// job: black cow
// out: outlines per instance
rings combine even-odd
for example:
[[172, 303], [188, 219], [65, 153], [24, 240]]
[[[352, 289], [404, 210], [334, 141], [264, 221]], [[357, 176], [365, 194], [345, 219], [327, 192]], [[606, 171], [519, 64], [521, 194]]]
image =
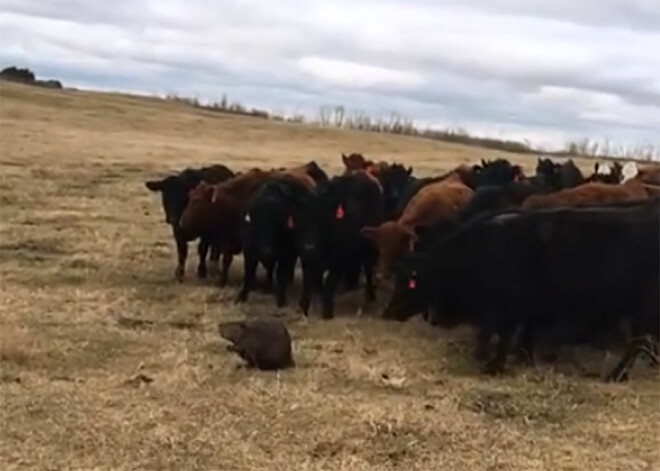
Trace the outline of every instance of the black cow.
[[282, 308], [286, 303], [286, 295], [288, 284], [292, 281], [298, 253], [295, 228], [296, 216], [311, 199], [312, 195], [308, 189], [293, 179], [283, 179], [279, 177], [272, 177], [261, 185], [251, 196], [246, 207], [240, 232], [244, 258], [244, 276], [243, 285], [237, 297], [237, 302], [245, 302], [254, 284], [256, 269], [260, 262], [270, 274], [275, 270], [277, 306]]
[[551, 191], [559, 191], [565, 189], [572, 188], [586, 182], [585, 178], [580, 170], [571, 159], [562, 164], [556, 163], [549, 159], [542, 158], [537, 160], [536, 174], [533, 178], [537, 183], [546, 187]]
[[516, 328], [522, 329], [522, 346], [531, 354], [534, 335], [539, 329], [574, 318], [574, 325], [587, 326], [585, 336], [593, 326], [611, 325], [624, 319], [630, 320], [635, 336], [647, 333], [657, 336], [660, 328], [658, 299], [648, 294], [657, 292], [657, 285], [660, 281], [660, 197], [651, 200], [607, 206], [514, 211], [474, 218], [440, 241], [423, 254], [412, 256], [399, 266], [395, 292], [384, 314], [386, 318], [403, 320], [418, 312], [431, 311], [433, 323], [447, 327], [465, 323], [479, 327], [477, 351], [482, 358], [492, 334], [497, 334], [500, 339], [495, 359], [487, 365], [487, 372], [500, 371], [504, 366], [511, 336]]
[[[207, 273], [206, 259], [211, 239], [207, 234], [196, 234], [188, 233], [179, 227], [179, 222], [188, 202], [188, 193], [202, 181], [210, 183], [218, 183], [233, 177], [234, 173], [228, 167], [219, 164], [195, 169], [188, 168], [176, 175], [168, 176], [160, 180], [152, 180], [145, 182], [145, 186], [152, 191], [161, 193], [162, 206], [167, 224], [171, 225], [174, 239], [176, 244], [178, 264], [175, 271], [175, 278], [182, 282], [185, 271], [185, 265], [188, 251], [187, 242], [200, 237], [198, 248], [199, 259], [197, 273], [200, 278], [205, 278]], [[217, 266], [220, 253], [215, 248], [211, 246], [211, 261]]]
[[394, 218], [400, 200], [402, 196], [411, 183], [416, 180], [412, 176], [413, 168], [404, 166], [400, 164], [395, 163], [374, 172], [382, 187], [385, 201], [386, 218]]
[[322, 292], [322, 317], [327, 318], [333, 317], [334, 309], [334, 296], [339, 283], [349, 281], [362, 271], [365, 276], [365, 294], [367, 302], [375, 300], [375, 288], [373, 282], [373, 271], [377, 256], [376, 248], [359, 232], [364, 226], [378, 224], [384, 220], [385, 208], [384, 197], [377, 183], [363, 172], [358, 172], [334, 177], [326, 184], [319, 187], [317, 196], [301, 221], [298, 239], [303, 267], [304, 287], [301, 309], [307, 315], [312, 296], [320, 287]]

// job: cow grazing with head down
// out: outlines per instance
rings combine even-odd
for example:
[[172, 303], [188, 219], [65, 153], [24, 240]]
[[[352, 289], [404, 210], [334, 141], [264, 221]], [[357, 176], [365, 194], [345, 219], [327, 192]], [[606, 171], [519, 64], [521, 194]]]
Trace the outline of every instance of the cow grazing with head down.
[[653, 334], [657, 339], [660, 306], [650, 293], [656, 293], [660, 275], [660, 224], [660, 197], [612, 206], [546, 209], [488, 214], [471, 220], [437, 242], [423, 254], [409, 257], [399, 264], [395, 292], [384, 314], [385, 318], [404, 320], [419, 312], [431, 311], [433, 323], [446, 327], [469, 323], [479, 328], [477, 351], [482, 358], [488, 341], [494, 333], [500, 338], [496, 356], [485, 371], [496, 372], [503, 369], [511, 337], [517, 328], [522, 327], [524, 347], [532, 354], [535, 333], [564, 319], [583, 326], [613, 325], [625, 319], [632, 325], [634, 335]]
[[[188, 193], [202, 181], [210, 183], [218, 183], [230, 178], [235, 175], [230, 169], [223, 165], [215, 165], [196, 169], [188, 168], [176, 175], [166, 177], [160, 180], [150, 180], [145, 182], [145, 186], [152, 191], [161, 193], [162, 205], [166, 221], [171, 227], [177, 250], [177, 258], [178, 262], [175, 272], [175, 278], [181, 282], [185, 273], [185, 264], [187, 256], [187, 242], [200, 237], [198, 248], [199, 258], [197, 273], [200, 278], [206, 278], [207, 271], [205, 259], [212, 239], [211, 234], [201, 231], [186, 231], [180, 227], [179, 221], [188, 203]], [[219, 252], [212, 246], [211, 261], [217, 264]]]
[[425, 186], [411, 199], [400, 217], [396, 220], [384, 222], [378, 226], [367, 226], [362, 229], [362, 235], [374, 242], [379, 251], [377, 276], [389, 279], [391, 264], [411, 250], [417, 238], [416, 231], [420, 228], [427, 228], [436, 224], [441, 221], [452, 219], [470, 199], [474, 192], [464, 184], [459, 175], [456, 173], [439, 182]]
[[[281, 171], [273, 174], [252, 194], [245, 208], [242, 224], [241, 235], [244, 257], [245, 268], [243, 285], [238, 295], [237, 302], [246, 301], [253, 284], [257, 266], [260, 262], [268, 272], [276, 271], [276, 299], [278, 307], [286, 305], [286, 295], [288, 284], [292, 280], [299, 249], [297, 241], [296, 221], [314, 197], [317, 183], [307, 172], [306, 167]], [[321, 183], [327, 178], [317, 178]]]
[[365, 227], [362, 231], [363, 235], [373, 241], [379, 249], [378, 275], [388, 279], [391, 274], [391, 266], [398, 259], [412, 250], [418, 238], [419, 233], [432, 228], [436, 231], [440, 226], [449, 227], [473, 197], [474, 189], [502, 185], [519, 179], [522, 174], [520, 168], [503, 159], [492, 161], [482, 161], [482, 166], [460, 166], [439, 179], [422, 186], [411, 198], [397, 219], [385, 222], [376, 227]]
[[252, 169], [219, 184], [211, 185], [201, 182], [190, 194], [190, 200], [180, 219], [180, 226], [187, 231], [204, 231], [209, 234], [211, 239], [223, 256], [222, 268], [219, 282], [222, 287], [228, 282], [228, 272], [234, 255], [240, 252], [239, 228], [241, 216], [249, 196], [272, 172], [256, 169]]

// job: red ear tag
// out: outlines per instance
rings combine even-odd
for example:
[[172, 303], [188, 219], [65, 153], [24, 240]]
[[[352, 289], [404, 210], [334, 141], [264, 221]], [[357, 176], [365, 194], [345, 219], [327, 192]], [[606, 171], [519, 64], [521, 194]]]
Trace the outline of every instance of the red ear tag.
[[335, 212], [336, 219], [342, 219], [344, 216], [344, 210], [342, 205], [339, 205], [336, 210], [336, 214]]
[[412, 290], [416, 288], [416, 280], [411, 278], [408, 282], [408, 288]]
[[287, 226], [289, 229], [293, 229], [294, 227], [294, 221], [292, 216], [289, 216], [287, 220]]

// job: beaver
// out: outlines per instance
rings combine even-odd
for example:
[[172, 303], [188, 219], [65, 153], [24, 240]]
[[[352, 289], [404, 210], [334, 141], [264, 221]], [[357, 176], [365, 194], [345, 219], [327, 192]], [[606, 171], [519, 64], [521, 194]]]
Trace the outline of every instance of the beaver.
[[291, 338], [285, 323], [276, 317], [265, 316], [260, 318], [220, 323], [218, 329], [221, 337], [233, 343], [226, 347], [228, 351], [235, 352], [246, 361], [249, 368], [256, 368], [260, 370], [274, 370], [294, 367], [295, 363], [292, 356]]

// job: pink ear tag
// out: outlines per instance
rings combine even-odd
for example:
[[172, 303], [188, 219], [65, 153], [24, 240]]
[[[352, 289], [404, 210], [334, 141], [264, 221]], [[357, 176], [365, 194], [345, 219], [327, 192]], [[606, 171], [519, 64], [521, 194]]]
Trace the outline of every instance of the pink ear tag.
[[294, 221], [292, 216], [289, 216], [287, 220], [287, 228], [292, 229], [294, 228]]
[[336, 210], [336, 211], [335, 215], [336, 219], [343, 219], [344, 215], [344, 210], [342, 205], [339, 205]]
[[416, 288], [416, 280], [411, 278], [408, 282], [408, 288], [412, 290]]

